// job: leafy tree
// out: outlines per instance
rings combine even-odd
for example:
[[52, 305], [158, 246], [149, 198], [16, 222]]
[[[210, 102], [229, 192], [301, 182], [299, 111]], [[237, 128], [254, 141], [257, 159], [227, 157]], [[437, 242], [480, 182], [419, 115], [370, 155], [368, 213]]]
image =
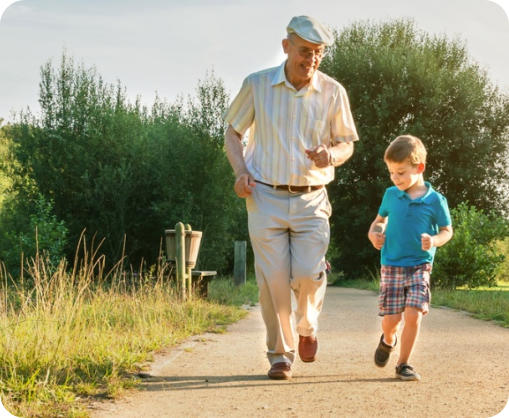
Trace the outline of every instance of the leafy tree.
[[150, 110], [139, 105], [139, 101], [130, 104], [120, 83], [115, 86], [105, 83], [95, 70], [75, 65], [72, 59], [64, 55], [57, 69], [50, 62], [41, 68], [40, 96], [41, 114], [36, 117], [29, 112], [21, 113], [16, 123], [8, 128], [11, 156], [3, 167], [13, 180], [13, 192], [16, 196], [18, 220], [25, 219], [32, 213], [39, 193], [54, 204], [54, 212], [58, 220], [62, 220], [68, 229], [67, 255], [71, 257], [83, 229], [98, 240], [105, 238], [102, 250], [110, 263], [115, 263], [124, 253], [130, 263], [137, 265], [143, 260], [150, 263], [157, 257], [165, 228], [172, 228], [178, 220], [191, 224], [194, 229], [205, 231], [199, 263], [207, 268], [225, 271], [232, 263], [231, 257], [234, 237], [245, 234], [245, 228], [238, 228], [244, 214], [232, 190], [232, 175], [222, 148], [222, 121], [219, 112], [226, 107], [228, 99], [220, 80], [210, 77], [198, 84], [198, 97], [185, 106], [181, 103], [168, 104], [157, 99]]
[[465, 285], [471, 288], [482, 286], [496, 286], [496, 278], [502, 267], [505, 258], [503, 253], [497, 248], [497, 240], [503, 239], [509, 235], [509, 222], [493, 213], [486, 213], [466, 204], [461, 204], [450, 212], [455, 226], [453, 239], [437, 252], [434, 268], [432, 284], [438, 287], [453, 289]]
[[[0, 163], [8, 158], [8, 139], [5, 133], [5, 127], [2, 127], [3, 121], [0, 117]], [[11, 182], [8, 175], [0, 173], [0, 209], [9, 189]]]
[[336, 179], [329, 189], [334, 210], [332, 217], [333, 263], [348, 276], [360, 275], [359, 265], [369, 269], [378, 264], [379, 254], [369, 244], [366, 237], [368, 226], [376, 214], [385, 188], [391, 185], [383, 159], [384, 149], [396, 136], [407, 133], [420, 137], [428, 149], [428, 162], [425, 175], [435, 187], [446, 196], [452, 208], [466, 200], [480, 209], [494, 209], [500, 213], [507, 209], [508, 174], [505, 162], [508, 156], [509, 99], [490, 83], [485, 72], [469, 59], [466, 48], [461, 42], [448, 40], [444, 37], [433, 37], [419, 31], [411, 21], [396, 21], [382, 24], [361, 23], [355, 24], [335, 34], [335, 41], [321, 65], [322, 70], [343, 84], [347, 90], [360, 138], [353, 157], [342, 167], [338, 169]]

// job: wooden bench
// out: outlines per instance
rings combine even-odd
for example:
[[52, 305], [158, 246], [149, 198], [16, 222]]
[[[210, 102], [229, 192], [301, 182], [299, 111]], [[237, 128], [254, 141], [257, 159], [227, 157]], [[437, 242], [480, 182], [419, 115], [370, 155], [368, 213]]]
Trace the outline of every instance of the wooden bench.
[[208, 283], [217, 275], [217, 271], [203, 271], [191, 270], [192, 282], [192, 288], [200, 297], [205, 298], [208, 296]]

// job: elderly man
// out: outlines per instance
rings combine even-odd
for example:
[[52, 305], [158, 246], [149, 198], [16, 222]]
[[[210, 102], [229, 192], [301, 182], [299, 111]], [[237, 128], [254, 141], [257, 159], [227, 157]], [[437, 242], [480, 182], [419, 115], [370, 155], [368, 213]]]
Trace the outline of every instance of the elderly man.
[[[234, 189], [238, 196], [246, 199], [249, 233], [255, 257], [255, 268], [262, 314], [267, 330], [267, 354], [271, 366], [267, 376], [272, 379], [291, 379], [291, 366], [295, 357], [291, 295], [292, 289], [296, 300], [295, 321], [299, 336], [298, 351], [302, 362], [315, 361], [318, 344], [316, 336], [318, 317], [322, 307], [327, 283], [325, 257], [330, 237], [329, 218], [331, 210], [325, 185], [334, 179], [334, 168], [344, 163], [353, 154], [353, 144], [358, 138], [345, 90], [339, 83], [318, 70], [326, 46], [331, 44], [332, 36], [329, 30], [318, 21], [308, 16], [293, 17], [287, 28], [287, 38], [282, 40], [282, 46], [287, 58], [281, 66], [254, 73], [247, 77], [226, 115], [228, 126], [225, 138], [225, 150], [236, 177]], [[241, 139], [249, 131], [245, 155]]]

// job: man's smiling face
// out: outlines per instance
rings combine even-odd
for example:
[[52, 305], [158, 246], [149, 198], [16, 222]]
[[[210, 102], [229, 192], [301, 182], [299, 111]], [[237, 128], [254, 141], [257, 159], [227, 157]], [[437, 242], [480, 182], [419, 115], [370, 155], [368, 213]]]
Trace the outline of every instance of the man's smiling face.
[[325, 46], [321, 44], [315, 44], [307, 41], [292, 33], [288, 38], [283, 39], [283, 48], [288, 57], [285, 69], [288, 81], [298, 89], [309, 83], [314, 73], [318, 69], [325, 50]]

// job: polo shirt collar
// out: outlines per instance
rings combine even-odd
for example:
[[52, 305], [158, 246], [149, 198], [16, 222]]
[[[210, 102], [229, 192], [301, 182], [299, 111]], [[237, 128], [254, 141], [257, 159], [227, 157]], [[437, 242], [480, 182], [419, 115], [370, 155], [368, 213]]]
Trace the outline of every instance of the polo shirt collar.
[[[277, 85], [284, 84], [291, 89], [296, 90], [294, 86], [288, 81], [285, 74], [286, 59], [278, 68], [272, 80], [272, 85], [273, 87]], [[310, 89], [316, 90], [317, 92], [321, 92], [321, 88], [320, 83], [318, 77], [318, 69], [314, 73], [310, 82], [306, 87], [300, 90], [300, 92], [305, 92]]]
[[[427, 188], [427, 189], [426, 193], [422, 196], [416, 199], [413, 199], [412, 202], [420, 202], [424, 201], [433, 193], [433, 189], [430, 183], [426, 181], [424, 183]], [[406, 198], [409, 200], [411, 200], [408, 194], [404, 191], [398, 190], [399, 194], [398, 195], [399, 198]]]

